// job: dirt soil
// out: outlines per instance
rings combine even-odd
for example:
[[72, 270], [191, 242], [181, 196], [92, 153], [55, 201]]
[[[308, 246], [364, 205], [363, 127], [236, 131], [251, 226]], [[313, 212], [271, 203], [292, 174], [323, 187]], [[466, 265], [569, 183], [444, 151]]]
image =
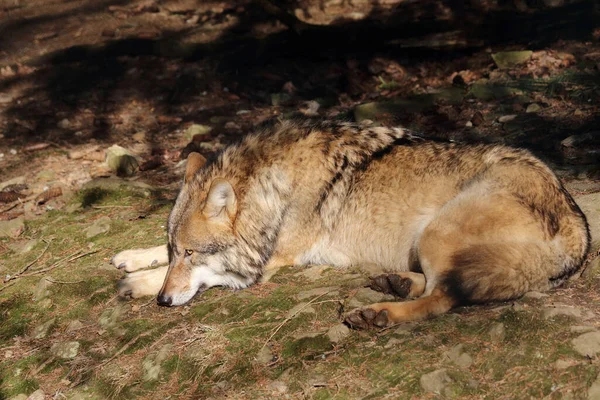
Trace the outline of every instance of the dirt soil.
[[[477, 6], [457, 1], [203, 1], [195, 0], [132, 1], [0, 0], [0, 399], [210, 398], [371, 399], [387, 398], [600, 399], [600, 258], [600, 10], [595, 1], [479, 2]], [[528, 148], [551, 165], [589, 217], [594, 243], [584, 274], [553, 293], [532, 293], [513, 303], [463, 307], [439, 318], [378, 331], [354, 332], [341, 323], [345, 312], [381, 299], [381, 295], [366, 288], [372, 268], [340, 270], [327, 266], [283, 269], [268, 282], [239, 292], [213, 288], [182, 308], [159, 308], [154, 298], [119, 299], [116, 288], [122, 273], [109, 264], [111, 256], [124, 249], [164, 244], [166, 220], [181, 181], [184, 158], [193, 150], [209, 157], [265, 120], [299, 116], [351, 120], [403, 126], [434, 139], [508, 144]]]

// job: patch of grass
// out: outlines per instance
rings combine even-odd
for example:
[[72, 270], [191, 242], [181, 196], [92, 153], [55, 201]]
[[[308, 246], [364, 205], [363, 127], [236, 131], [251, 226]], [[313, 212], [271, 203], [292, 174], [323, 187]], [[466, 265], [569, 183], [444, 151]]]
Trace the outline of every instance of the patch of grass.
[[16, 336], [22, 336], [26, 334], [28, 325], [34, 317], [34, 313], [35, 309], [27, 295], [19, 294], [0, 302], [0, 318], [2, 322], [0, 325], [0, 344], [8, 343]]
[[323, 353], [332, 349], [333, 347], [329, 339], [325, 335], [320, 335], [315, 337], [307, 337], [285, 343], [282, 351], [281, 356], [285, 358], [298, 360], [302, 359], [311, 360], [322, 355]]
[[9, 398], [18, 394], [23, 393], [29, 394], [38, 389], [39, 385], [38, 381], [28, 376], [28, 371], [35, 367], [39, 363], [40, 359], [38, 356], [30, 356], [15, 361], [10, 364], [8, 362], [0, 363], [0, 399]]

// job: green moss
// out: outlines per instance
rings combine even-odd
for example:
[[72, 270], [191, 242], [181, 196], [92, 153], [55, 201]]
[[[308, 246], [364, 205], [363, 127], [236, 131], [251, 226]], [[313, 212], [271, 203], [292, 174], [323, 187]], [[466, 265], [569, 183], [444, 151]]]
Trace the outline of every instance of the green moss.
[[281, 354], [283, 358], [306, 359], [313, 359], [332, 349], [333, 347], [329, 339], [325, 335], [321, 335], [314, 337], [308, 337], [289, 342], [285, 344]]
[[27, 328], [33, 317], [35, 308], [29, 298], [23, 294], [19, 294], [6, 300], [5, 300], [0, 303], [0, 319], [2, 322], [0, 325], [0, 343], [4, 344], [10, 342], [14, 336], [22, 336], [26, 334]]

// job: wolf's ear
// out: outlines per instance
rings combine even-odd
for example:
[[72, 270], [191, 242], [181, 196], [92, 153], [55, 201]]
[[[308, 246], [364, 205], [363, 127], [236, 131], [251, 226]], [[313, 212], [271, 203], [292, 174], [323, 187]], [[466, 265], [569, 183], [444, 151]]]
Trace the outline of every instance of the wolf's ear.
[[203, 167], [207, 161], [205, 157], [200, 154], [196, 152], [193, 152], [188, 155], [186, 169], [184, 177], [184, 182], [186, 183], [190, 181], [199, 169]]
[[207, 198], [206, 203], [202, 211], [207, 218], [214, 219], [222, 219], [222, 222], [230, 222], [237, 210], [237, 205], [236, 196], [232, 186], [226, 179], [217, 178], [212, 183]]

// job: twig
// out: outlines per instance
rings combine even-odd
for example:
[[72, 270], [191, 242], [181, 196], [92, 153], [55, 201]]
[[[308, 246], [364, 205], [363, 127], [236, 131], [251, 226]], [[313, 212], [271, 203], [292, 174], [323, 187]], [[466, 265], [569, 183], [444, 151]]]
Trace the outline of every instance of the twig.
[[12, 280], [16, 279], [23, 274], [33, 265], [44, 255], [49, 247], [52, 240], [51, 238], [51, 240], [47, 242], [46, 241], [47, 245], [40, 255], [34, 260], [28, 264], [20, 271], [4, 280], [4, 284]]
[[73, 281], [58, 281], [50, 278], [46, 278], [46, 280], [52, 283], [61, 284], [75, 284], [85, 282], [85, 280]]
[[0, 288], [0, 292], [1, 292], [9, 287], [13, 286], [16, 282], [14, 280], [13, 282], [9, 282], [11, 283], [6, 284]]
[[36, 195], [35, 194], [24, 198], [19, 198], [13, 202], [13, 204], [2, 210], [0, 210], [0, 214], [9, 211], [19, 205], [21, 205], [31, 200], [35, 199]]
[[37, 376], [39, 372], [45, 368], [48, 365], [55, 360], [55, 357], [53, 356], [51, 357], [40, 365], [40, 366], [33, 371], [28, 374], [28, 376]]
[[138, 340], [143, 337], [147, 336], [154, 332], [157, 328], [154, 328], [150, 330], [142, 333], [138, 335], [132, 339], [128, 342], [112, 356], [108, 359], [102, 362], [99, 366], [100, 367], [104, 366], [117, 357], [125, 351]]
[[285, 319], [274, 331], [265, 342], [261, 348], [261, 351], [268, 343], [278, 332], [285, 324], [291, 320], [302, 311], [306, 308], [312, 304], [318, 299], [331, 292], [331, 290], [317, 296], [307, 303], [293, 314]]
[[22, 276], [30, 276], [37, 275], [44, 272], [47, 272], [59, 267], [61, 263], [65, 262], [66, 259], [66, 263], [71, 262], [78, 259], [98, 252], [100, 250], [96, 250], [94, 251], [93, 251], [77, 255], [80, 251], [73, 253], [72, 255], [62, 259], [51, 266], [50, 267], [34, 271], [30, 273], [21, 275]]
[[91, 207], [95, 209], [101, 209], [120, 208], [133, 208], [133, 206], [123, 205], [109, 205], [101, 206], [95, 205]]

